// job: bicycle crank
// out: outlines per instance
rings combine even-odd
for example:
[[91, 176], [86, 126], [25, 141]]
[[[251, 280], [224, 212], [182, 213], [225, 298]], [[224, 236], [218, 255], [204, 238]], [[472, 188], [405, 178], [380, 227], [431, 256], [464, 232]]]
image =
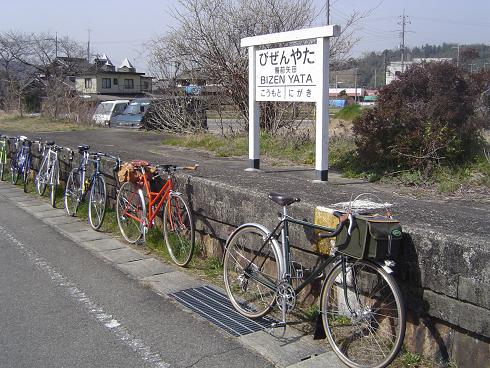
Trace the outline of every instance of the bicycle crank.
[[280, 310], [284, 312], [289, 312], [293, 310], [295, 306], [296, 302], [296, 293], [293, 287], [287, 282], [281, 282], [278, 286], [277, 290], [276, 299], [277, 304]]

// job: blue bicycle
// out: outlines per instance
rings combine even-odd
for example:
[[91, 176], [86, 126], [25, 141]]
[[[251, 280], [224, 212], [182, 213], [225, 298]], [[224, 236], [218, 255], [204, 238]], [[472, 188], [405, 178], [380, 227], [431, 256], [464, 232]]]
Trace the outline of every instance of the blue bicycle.
[[16, 152], [12, 155], [11, 162], [11, 179], [13, 184], [17, 184], [20, 177], [22, 177], [23, 183], [24, 192], [28, 193], [27, 192], [28, 183], [30, 175], [31, 169], [31, 147], [33, 142], [29, 140], [26, 136], [20, 136], [15, 139], [15, 146]]

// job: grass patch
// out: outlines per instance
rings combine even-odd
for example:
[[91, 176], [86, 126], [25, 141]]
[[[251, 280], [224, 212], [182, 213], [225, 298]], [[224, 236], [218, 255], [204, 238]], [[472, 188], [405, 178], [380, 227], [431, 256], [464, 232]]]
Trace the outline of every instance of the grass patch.
[[[260, 138], [260, 146], [261, 154], [275, 161], [276, 164], [288, 164], [292, 163], [310, 165], [314, 164], [315, 156], [315, 143], [306, 135], [300, 135], [293, 139], [289, 136], [278, 136], [274, 137], [266, 133], [262, 132]], [[238, 135], [229, 137], [225, 137], [211, 134], [195, 134], [197, 135], [175, 136], [171, 137], [165, 140], [163, 144], [167, 145], [184, 147], [196, 149], [202, 149], [212, 152], [219, 157], [227, 157], [246, 156], [248, 153], [248, 136]], [[337, 167], [337, 165], [345, 165], [344, 160], [352, 156], [351, 153], [354, 148], [353, 140], [346, 138], [333, 138], [330, 143], [329, 159], [332, 167]]]
[[0, 130], [4, 132], [23, 132], [27, 133], [40, 132], [69, 131], [74, 131], [91, 129], [93, 128], [86, 125], [78, 124], [61, 120], [54, 120], [40, 116], [33, 116], [25, 115], [23, 116], [11, 114], [0, 114]]
[[362, 109], [360, 105], [356, 104], [352, 104], [346, 106], [334, 114], [334, 117], [340, 119], [352, 121], [353, 120], [357, 117], [361, 115], [362, 111]]

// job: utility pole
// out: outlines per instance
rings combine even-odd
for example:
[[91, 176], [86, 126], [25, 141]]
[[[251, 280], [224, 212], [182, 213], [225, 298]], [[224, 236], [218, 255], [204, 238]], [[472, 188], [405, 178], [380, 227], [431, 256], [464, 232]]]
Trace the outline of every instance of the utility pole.
[[378, 88], [377, 87], [377, 70], [375, 67], [374, 72], [374, 89]]
[[87, 51], [87, 60], [90, 64], [90, 39], [91, 29], [87, 29], [88, 34]]
[[388, 52], [387, 48], [385, 51], [384, 49], [384, 77], [385, 85], [387, 84], [387, 80], [386, 78], [387, 72], [388, 60], [387, 56]]
[[355, 77], [354, 75], [355, 79], [355, 101], [357, 104], [357, 66], [355, 69]]
[[330, 23], [330, 0], [327, 0], [326, 3], [326, 13], [327, 25], [331, 24]]
[[401, 46], [400, 44], [401, 50], [401, 70], [402, 74], [404, 72], [405, 54], [405, 33], [406, 25], [411, 23], [408, 19], [408, 18], [405, 14], [405, 8], [403, 11], [403, 16], [402, 14], [401, 20], [398, 24], [402, 26], [401, 35], [400, 33], [401, 39]]
[[458, 42], [457, 46], [452, 47], [452, 49], [457, 49], [457, 67], [459, 67], [460, 57], [460, 45]]

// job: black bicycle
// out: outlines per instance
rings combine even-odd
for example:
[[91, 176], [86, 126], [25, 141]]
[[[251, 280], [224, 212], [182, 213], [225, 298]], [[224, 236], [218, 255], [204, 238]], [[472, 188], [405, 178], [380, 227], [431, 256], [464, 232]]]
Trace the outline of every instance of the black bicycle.
[[[329, 343], [342, 361], [350, 367], [386, 367], [396, 356], [401, 348], [405, 332], [405, 307], [401, 292], [391, 273], [394, 262], [389, 259], [400, 246], [402, 233], [399, 222], [388, 216], [368, 215], [352, 211], [345, 213], [334, 211], [333, 215], [339, 219], [339, 225], [332, 229], [288, 216], [287, 207], [300, 199], [271, 192], [269, 198], [283, 208], [278, 225], [271, 231], [261, 224], [249, 223], [240, 226], [228, 237], [224, 258], [224, 279], [226, 290], [231, 302], [238, 312], [250, 318], [256, 318], [266, 315], [276, 304], [281, 313], [281, 320], [273, 324], [273, 328], [286, 328], [286, 314], [295, 308], [297, 294], [313, 281], [322, 278], [327, 266], [333, 265], [322, 285], [320, 300], [320, 314]], [[312, 229], [318, 239], [338, 238], [332, 256], [310, 251], [320, 257], [317, 266], [309, 270], [292, 260], [289, 242], [289, 224], [297, 224], [306, 229]]]
[[[120, 161], [119, 157], [100, 152], [89, 153], [90, 146], [84, 145], [79, 145], [78, 149], [80, 156], [80, 162], [79, 166], [72, 169], [67, 180], [66, 185], [64, 199], [66, 212], [71, 216], [75, 216], [80, 204], [89, 192], [88, 213], [89, 223], [94, 230], [98, 230], [101, 226], [105, 216], [107, 200], [107, 189], [105, 179], [100, 171], [101, 159], [103, 157], [110, 158], [116, 162], [113, 170], [117, 171], [120, 165]], [[93, 174], [87, 179], [87, 172], [89, 163], [93, 163]]]

